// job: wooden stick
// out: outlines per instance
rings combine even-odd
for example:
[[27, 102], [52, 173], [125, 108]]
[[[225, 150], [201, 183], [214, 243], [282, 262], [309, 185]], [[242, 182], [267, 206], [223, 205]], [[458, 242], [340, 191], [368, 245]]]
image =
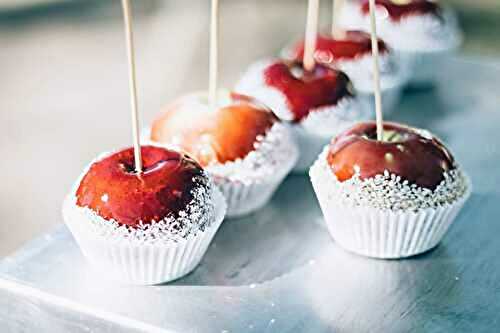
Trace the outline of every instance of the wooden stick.
[[332, 37], [334, 37], [339, 34], [338, 33], [340, 29], [339, 30], [338, 22], [340, 14], [344, 4], [344, 0], [331, 0], [333, 1], [332, 8], [332, 22], [331, 31]]
[[136, 82], [135, 59], [132, 25], [132, 15], [129, 0], [122, 0], [122, 4], [124, 17], [125, 31], [125, 36], [127, 47], [129, 74], [129, 80], [130, 98], [132, 114], [132, 130], [134, 147], [135, 169], [139, 175], [142, 171], [142, 162], [139, 127], [137, 93]]
[[309, 0], [308, 5], [306, 26], [305, 39], [305, 46], [303, 62], [304, 68], [305, 70], [310, 71], [314, 69], [315, 63], [314, 55], [316, 47], [317, 31], [318, 20], [319, 6], [319, 0]]
[[211, 0], [211, 12], [210, 35], [210, 44], [209, 67], [209, 102], [210, 108], [214, 110], [217, 105], [217, 87], [218, 65], [218, 0]]
[[377, 140], [381, 141], [383, 138], [383, 122], [382, 103], [380, 83], [379, 56], [378, 40], [377, 37], [375, 8], [375, 0], [369, 0], [371, 35], [372, 54], [373, 62], [374, 90], [375, 100], [376, 121], [377, 133]]

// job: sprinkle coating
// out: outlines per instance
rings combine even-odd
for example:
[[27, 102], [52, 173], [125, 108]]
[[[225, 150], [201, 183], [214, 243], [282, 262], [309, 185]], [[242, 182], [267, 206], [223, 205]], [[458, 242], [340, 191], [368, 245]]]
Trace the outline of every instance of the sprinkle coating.
[[142, 223], [142, 220], [137, 227], [120, 224], [115, 219], [108, 220], [104, 219], [91, 209], [87, 207], [81, 207], [76, 204], [76, 190], [82, 178], [87, 172], [90, 166], [101, 159], [110, 155], [109, 152], [101, 155], [87, 167], [76, 182], [70, 194], [66, 199], [63, 208], [63, 215], [69, 219], [74, 219], [81, 223], [85, 224], [96, 236], [115, 241], [127, 241], [151, 244], [174, 241], [177, 242], [203, 231], [210, 226], [215, 219], [217, 209], [221, 209], [221, 207], [216, 207], [215, 191], [218, 191], [212, 181], [204, 171], [201, 176], [193, 177], [194, 185], [192, 191], [193, 198], [183, 211], [177, 212], [178, 216], [169, 215], [159, 221], [151, 221], [151, 223]]
[[216, 164], [206, 167], [206, 171], [213, 177], [215, 181], [222, 179], [246, 183], [264, 182], [271, 178], [273, 179], [284, 172], [288, 172], [297, 159], [298, 155], [297, 148], [292, 139], [288, 129], [283, 123], [275, 123], [264, 136], [258, 136], [254, 145], [255, 149], [246, 155], [243, 159], [239, 159], [221, 164]]
[[310, 176], [317, 183], [322, 184], [323, 192], [331, 198], [330, 202], [334, 202], [339, 205], [350, 207], [368, 207], [382, 210], [399, 211], [411, 211], [416, 212], [423, 209], [439, 207], [452, 204], [466, 195], [470, 187], [468, 178], [459, 167], [444, 173], [444, 180], [433, 190], [420, 187], [414, 184], [410, 184], [399, 176], [386, 171], [372, 178], [362, 180], [356, 175], [350, 179], [343, 182], [339, 182], [327, 163], [328, 146], [320, 155], [310, 171]]
[[[397, 45], [398, 50], [424, 50], [428, 52], [452, 49], [456, 47], [461, 43], [462, 37], [458, 27], [457, 21], [453, 13], [447, 7], [443, 7], [443, 15], [442, 19], [432, 14], [413, 15], [405, 17], [399, 21], [393, 21], [389, 19], [381, 19], [377, 28], [380, 37], [391, 45]], [[340, 18], [340, 25], [344, 27], [356, 29], [369, 29], [369, 17], [363, 14], [358, 4], [351, 3], [347, 2]]]
[[[331, 137], [352, 125], [354, 121], [365, 120], [371, 118], [362, 107], [356, 97], [346, 96], [333, 105], [325, 105], [311, 110], [307, 116], [302, 119], [299, 123], [295, 123], [291, 126], [297, 126], [316, 135]], [[283, 120], [288, 121], [292, 121], [293, 115], [288, 106], [286, 97], [282, 92], [275, 88], [267, 85], [264, 78], [265, 69], [277, 60], [273, 59], [266, 59], [257, 62], [250, 66], [237, 85], [235, 90], [240, 93], [252, 96], [270, 107], [277, 116]]]

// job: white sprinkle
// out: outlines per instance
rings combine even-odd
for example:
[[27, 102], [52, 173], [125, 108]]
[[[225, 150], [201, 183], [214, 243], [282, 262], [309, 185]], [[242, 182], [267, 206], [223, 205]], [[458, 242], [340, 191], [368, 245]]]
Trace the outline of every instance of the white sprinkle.
[[268, 131], [266, 135], [257, 137], [254, 147], [255, 149], [246, 155], [244, 158], [226, 162], [222, 164], [215, 164], [211, 165], [206, 168], [207, 172], [214, 177], [217, 184], [220, 181], [237, 181], [246, 184], [265, 179], [274, 179], [285, 172], [288, 172], [297, 158], [298, 152], [288, 129], [281, 123], [275, 123]]
[[468, 189], [468, 182], [465, 176], [458, 166], [443, 174], [443, 181], [433, 190], [412, 184], [398, 176], [387, 171], [372, 178], [361, 180], [358, 174], [343, 182], [338, 181], [327, 162], [328, 147], [327, 146], [311, 169], [310, 173], [313, 183], [320, 184], [329, 198], [336, 204], [341, 204], [348, 207], [370, 207], [383, 210], [402, 211], [416, 211], [427, 208], [434, 208], [453, 203], [464, 196]]
[[[79, 218], [83, 217], [90, 222], [88, 226], [95, 235], [108, 239], [122, 238], [131, 241], [149, 244], [184, 240], [190, 235], [194, 235], [205, 230], [215, 219], [216, 209], [213, 198], [213, 189], [215, 186], [205, 172], [200, 175], [193, 177], [194, 186], [191, 193], [193, 198], [187, 205], [184, 211], [179, 212], [178, 216], [170, 215], [159, 221], [151, 221], [151, 223], [145, 223], [142, 221], [135, 227], [119, 224], [115, 219], [107, 220], [103, 218], [90, 208], [77, 206], [75, 192], [81, 180], [91, 166], [96, 162], [112, 154], [113, 153], [106, 153], [101, 155], [88, 166], [74, 185], [71, 195], [67, 198], [63, 208], [65, 212]], [[105, 194], [100, 198], [104, 202], [109, 201], [109, 196]]]
[[[387, 11], [379, 11], [378, 16], [379, 24], [377, 28], [379, 35], [390, 45], [397, 45], [400, 50], [409, 50], [446, 51], [455, 47], [460, 43], [461, 35], [454, 21], [453, 14], [444, 7], [442, 13], [438, 16], [431, 13], [419, 15], [408, 15], [404, 19], [396, 21], [389, 19], [383, 19], [388, 17]], [[364, 30], [369, 30], [369, 22], [359, 8], [359, 2], [355, 1], [348, 1], [344, 6], [340, 20], [343, 23], [348, 23], [351, 27], [355, 27]], [[403, 1], [407, 3], [411, 1]]]
[[[359, 101], [356, 97], [346, 96], [334, 103], [324, 102], [326, 103], [310, 109], [308, 114], [296, 125], [317, 135], [330, 137], [348, 128], [360, 120], [368, 119], [371, 115], [367, 112], [365, 108], [360, 107]], [[272, 109], [279, 118], [285, 121], [290, 121], [294, 118], [289, 106], [290, 104], [286, 95], [275, 87], [269, 86], [265, 78], [265, 73], [266, 69], [275, 64], [283, 61], [279, 59], [265, 59], [257, 62], [251, 65], [236, 86], [235, 91], [243, 94], [250, 95], [267, 105]], [[292, 67], [293, 74], [297, 74], [297, 69], [300, 73], [302, 69]]]
[[107, 193], [103, 194], [101, 197], [101, 201], [106, 203], [107, 202], [108, 202], [109, 197]]

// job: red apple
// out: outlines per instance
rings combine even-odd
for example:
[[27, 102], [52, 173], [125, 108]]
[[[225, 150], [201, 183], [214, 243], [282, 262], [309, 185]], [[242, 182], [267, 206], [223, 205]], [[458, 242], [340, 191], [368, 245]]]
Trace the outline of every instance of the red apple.
[[[323, 35], [318, 35], [316, 41], [315, 58], [318, 62], [331, 65], [338, 61], [347, 60], [352, 60], [367, 54], [371, 54], [371, 39], [369, 34], [363, 31], [351, 30], [349, 31], [339, 31], [334, 37]], [[299, 60], [303, 59], [304, 53], [304, 42], [303, 40], [299, 42], [292, 48], [290, 56], [293, 59]], [[379, 39], [379, 51], [381, 54], [389, 52], [385, 43]]]
[[278, 61], [266, 68], [264, 72], [264, 78], [267, 85], [278, 90], [286, 96], [288, 106], [293, 115], [293, 121], [298, 122], [308, 115], [311, 110], [325, 106], [336, 105], [338, 101], [347, 96], [352, 96], [352, 85], [348, 77], [342, 72], [317, 63], [312, 71], [306, 71], [300, 62], [292, 62]]
[[[375, 2], [377, 6], [383, 7], [387, 12], [390, 18], [394, 21], [400, 21], [404, 17], [415, 15], [419, 15], [432, 14], [437, 16], [441, 16], [441, 10], [439, 4], [433, 1], [425, 0], [376, 0]], [[369, 14], [369, 0], [362, 0], [361, 9], [364, 14]], [[410, 38], [412, 36], [407, 36]]]
[[376, 141], [376, 122], [361, 123], [341, 134], [332, 141], [327, 157], [328, 162], [337, 179], [342, 182], [348, 180], [358, 171], [361, 179], [371, 178], [387, 171], [397, 175], [411, 183], [429, 189], [435, 189], [444, 178], [443, 173], [454, 168], [454, 160], [450, 153], [441, 142], [427, 132], [394, 123], [384, 123], [384, 141]]
[[77, 205], [81, 207], [88, 207], [106, 220], [115, 220], [120, 224], [131, 226], [136, 226], [141, 222], [147, 224], [153, 221], [159, 221], [171, 214], [175, 215], [186, 208], [193, 198], [192, 190], [197, 186], [203, 186], [194, 181], [193, 178], [204, 177], [202, 167], [192, 159], [181, 153], [153, 146], [143, 146], [141, 150], [143, 163], [143, 171], [140, 175], [135, 172], [133, 147], [119, 151], [92, 164], [90, 168], [81, 181], [76, 193]]
[[178, 146], [192, 156], [203, 166], [231, 161], [242, 158], [255, 149], [254, 145], [258, 136], [264, 135], [278, 120], [270, 110], [249, 97], [237, 94], [231, 94], [229, 104], [212, 111], [201, 95], [193, 94], [182, 98], [167, 107], [153, 123], [151, 131], [151, 139], [156, 142]]

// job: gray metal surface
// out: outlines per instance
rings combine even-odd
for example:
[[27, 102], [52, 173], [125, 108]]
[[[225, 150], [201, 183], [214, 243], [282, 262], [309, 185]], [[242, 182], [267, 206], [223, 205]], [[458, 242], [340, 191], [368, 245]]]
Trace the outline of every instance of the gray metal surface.
[[221, 332], [492, 332], [500, 330], [500, 248], [500, 189], [500, 98], [498, 91], [500, 68], [475, 61], [455, 59], [441, 70], [443, 79], [437, 89], [407, 93], [402, 107], [392, 119], [431, 129], [447, 143], [472, 179], [474, 188], [472, 197], [440, 246], [433, 251], [409, 260], [387, 261], [368, 259], [349, 254], [335, 245], [322, 225], [322, 217], [307, 177], [289, 177], [269, 204], [260, 212], [247, 218], [225, 221], [200, 267], [190, 275], [170, 285], [147, 287], [119, 286], [105, 281], [105, 272], [93, 272], [88, 268], [71, 236], [63, 226], [33, 241], [0, 263], [0, 325], [4, 332], [42, 330], [54, 332], [77, 331], [110, 332], [120, 330], [140, 331]]

